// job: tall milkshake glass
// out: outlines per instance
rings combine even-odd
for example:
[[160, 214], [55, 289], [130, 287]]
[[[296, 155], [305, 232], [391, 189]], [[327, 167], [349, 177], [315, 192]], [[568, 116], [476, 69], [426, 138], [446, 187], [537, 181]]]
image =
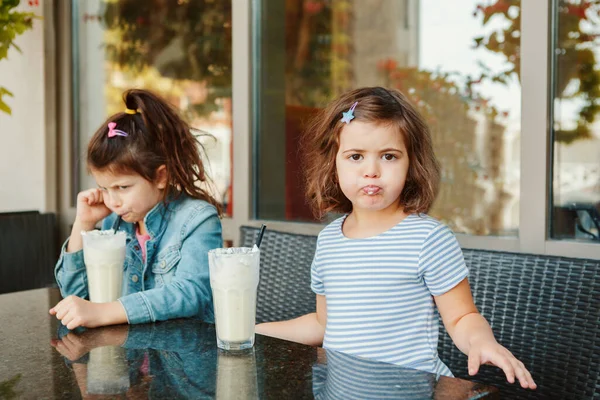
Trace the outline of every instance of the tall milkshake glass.
[[83, 244], [84, 260], [86, 268], [90, 301], [97, 303], [102, 303], [115, 301], [121, 296], [123, 279], [123, 270], [125, 257], [126, 239], [126, 235], [124, 231], [117, 231], [116, 233], [112, 230], [100, 231], [94, 230], [92, 231], [82, 232]]
[[256, 246], [252, 248], [231, 248], [210, 250], [208, 254], [209, 259], [210, 279], [214, 302], [215, 319], [218, 347], [225, 350], [241, 350], [253, 347], [255, 334], [256, 302], [257, 290], [259, 279], [260, 250]]

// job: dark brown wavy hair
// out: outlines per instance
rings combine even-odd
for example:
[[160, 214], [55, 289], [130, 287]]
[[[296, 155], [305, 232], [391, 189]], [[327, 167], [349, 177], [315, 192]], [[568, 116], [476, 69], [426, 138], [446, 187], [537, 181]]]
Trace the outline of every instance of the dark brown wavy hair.
[[440, 177], [440, 168], [434, 153], [430, 132], [421, 115], [400, 91], [381, 87], [367, 87], [350, 91], [340, 96], [314, 117], [305, 131], [302, 141], [304, 152], [303, 164], [305, 173], [307, 198], [315, 216], [320, 219], [328, 212], [348, 213], [352, 211], [352, 205], [349, 199], [345, 197], [338, 183], [335, 162], [339, 146], [339, 139], [342, 129], [346, 124], [341, 121], [342, 113], [348, 111], [354, 103], [358, 102], [354, 112], [354, 121], [390, 125], [396, 128], [403, 137], [409, 159], [409, 167], [405, 185], [399, 199], [406, 213], [427, 213], [437, 196]]
[[[134, 114], [120, 112], [108, 118], [94, 134], [88, 146], [87, 157], [88, 170], [107, 171], [115, 173], [136, 173], [151, 182], [155, 182], [157, 169], [162, 165], [166, 165], [167, 185], [163, 195], [163, 201], [166, 205], [170, 199], [177, 199], [183, 192], [194, 198], [204, 200], [215, 206], [221, 212], [221, 206], [209, 192], [197, 184], [213, 185], [206, 173], [201, 154], [203, 149], [190, 127], [179, 115], [176, 110], [163, 99], [150, 91], [138, 89], [131, 89], [123, 92], [124, 108], [138, 111]], [[120, 136], [108, 137], [108, 122], [116, 123], [116, 129], [123, 131], [129, 136]]]

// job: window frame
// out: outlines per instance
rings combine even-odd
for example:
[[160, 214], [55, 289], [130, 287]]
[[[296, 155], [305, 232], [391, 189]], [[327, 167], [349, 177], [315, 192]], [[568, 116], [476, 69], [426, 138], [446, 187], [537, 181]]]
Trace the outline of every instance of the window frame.
[[[557, 0], [521, 0], [521, 65], [522, 87], [520, 177], [520, 217], [518, 237], [502, 237], [456, 234], [461, 246], [465, 248], [595, 259], [600, 259], [600, 245], [576, 240], [552, 240], [548, 234], [550, 211], [549, 197], [552, 172], [551, 143], [551, 107], [550, 90], [552, 78], [551, 57], [552, 42], [551, 29], [555, 26], [551, 19]], [[233, 10], [233, 106], [237, 110], [234, 117], [234, 169], [233, 184], [234, 217], [223, 221], [227, 238], [237, 243], [240, 225], [259, 226], [264, 223], [271, 229], [302, 234], [317, 234], [323, 228], [322, 224], [257, 219], [252, 216], [253, 204], [252, 160], [251, 153], [257, 137], [253, 129], [251, 93], [253, 81], [251, 59], [251, 47], [256, 45], [252, 22], [260, 20], [260, 0], [245, 1], [235, 0]], [[545, 148], [546, 152], [540, 152], [539, 148]]]
[[[552, 58], [552, 39], [551, 30], [556, 26], [552, 18], [557, 0], [521, 0], [521, 65], [522, 87], [520, 177], [520, 217], [518, 237], [500, 237], [457, 234], [460, 245], [465, 248], [594, 259], [600, 259], [600, 244], [574, 240], [552, 240], [549, 234], [549, 219], [551, 215], [549, 196], [552, 182], [551, 132], [552, 110], [551, 104]], [[252, 99], [253, 85], [253, 64], [259, 61], [252, 50], [256, 45], [253, 23], [260, 20], [260, 0], [232, 0], [232, 53], [233, 151], [233, 216], [223, 218], [223, 238], [239, 245], [239, 229], [241, 225], [259, 226], [265, 222], [270, 229], [303, 234], [317, 234], [323, 228], [323, 224], [262, 220], [253, 218], [254, 185], [255, 179], [253, 174], [252, 155], [256, 144], [254, 106]], [[73, 118], [68, 111], [71, 91], [69, 79], [61, 79], [60, 96], [61, 146], [66, 154], [73, 140], [73, 130], [66, 134]], [[75, 164], [71, 158], [68, 165], [60, 163], [61, 221], [73, 215], [74, 211], [68, 199], [73, 195], [68, 172]], [[70, 50], [61, 45], [59, 69], [63, 74], [70, 71], [67, 59], [71, 57]], [[70, 36], [72, 31], [61, 28], [64, 33]], [[539, 148], [545, 148], [546, 152], [540, 152]]]

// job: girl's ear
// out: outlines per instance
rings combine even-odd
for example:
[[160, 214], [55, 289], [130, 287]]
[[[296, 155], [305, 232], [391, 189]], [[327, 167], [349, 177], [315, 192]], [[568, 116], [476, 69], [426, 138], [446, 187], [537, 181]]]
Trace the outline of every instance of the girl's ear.
[[155, 185], [156, 183], [158, 189], [165, 189], [167, 185], [167, 170], [165, 165], [162, 165], [157, 168], [156, 174]]

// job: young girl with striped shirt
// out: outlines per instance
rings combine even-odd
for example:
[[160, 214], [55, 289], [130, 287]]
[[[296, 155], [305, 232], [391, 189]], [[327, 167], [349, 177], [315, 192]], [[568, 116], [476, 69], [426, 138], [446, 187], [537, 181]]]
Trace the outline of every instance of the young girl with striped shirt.
[[518, 379], [522, 387], [535, 389], [536, 385], [524, 365], [495, 340], [491, 328], [474, 305], [467, 277], [468, 273], [459, 244], [449, 228], [426, 214], [437, 196], [440, 169], [434, 154], [430, 133], [423, 119], [402, 93], [380, 87], [355, 89], [343, 95], [317, 115], [305, 136], [307, 196], [319, 218], [328, 212], [340, 212], [345, 214], [331, 223], [319, 234], [315, 256], [311, 267], [312, 289], [316, 294], [316, 312], [288, 321], [264, 323], [257, 326], [257, 332], [355, 355], [449, 376], [451, 372], [438, 356], [438, 311], [449, 334], [458, 348], [468, 356], [469, 374], [476, 374], [481, 364], [492, 364], [501, 367], [510, 383]]

